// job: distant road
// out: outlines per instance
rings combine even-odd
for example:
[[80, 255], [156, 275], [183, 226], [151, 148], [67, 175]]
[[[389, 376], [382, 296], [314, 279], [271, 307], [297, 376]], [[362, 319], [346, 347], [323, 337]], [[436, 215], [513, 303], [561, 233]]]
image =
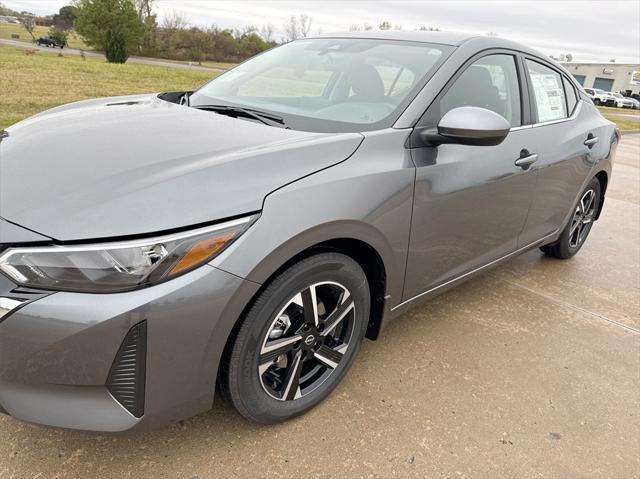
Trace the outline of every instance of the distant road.
[[618, 117], [622, 119], [627, 119], [640, 120], [640, 113], [617, 113], [607, 112], [607, 115], [610, 116]]
[[[153, 58], [130, 56], [127, 61], [127, 63], [141, 64], [167, 67], [185, 70], [208, 71], [214, 72], [227, 71], [222, 68], [201, 66], [167, 60]], [[2, 44], [43, 51], [56, 52], [61, 50], [48, 47], [39, 46], [33, 43], [7, 39], [0, 39], [0, 44]], [[64, 55], [80, 55], [80, 50], [65, 47], [62, 51]], [[104, 59], [104, 54], [85, 50], [85, 56], [90, 57]]]

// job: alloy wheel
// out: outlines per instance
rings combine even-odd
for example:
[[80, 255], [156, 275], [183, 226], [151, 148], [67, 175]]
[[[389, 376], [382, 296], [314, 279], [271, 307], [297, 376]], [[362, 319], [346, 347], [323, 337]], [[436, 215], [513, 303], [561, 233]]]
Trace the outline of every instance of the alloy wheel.
[[594, 189], [588, 189], [583, 195], [577, 205], [573, 216], [569, 234], [569, 246], [572, 248], [577, 248], [584, 242], [595, 217], [596, 193]]
[[352, 338], [355, 321], [355, 305], [349, 290], [344, 286], [335, 282], [319, 282], [311, 285], [293, 296], [272, 321], [262, 342], [258, 364], [258, 373], [263, 390], [272, 398], [282, 401], [296, 400], [309, 394], [320, 386], [339, 366]]

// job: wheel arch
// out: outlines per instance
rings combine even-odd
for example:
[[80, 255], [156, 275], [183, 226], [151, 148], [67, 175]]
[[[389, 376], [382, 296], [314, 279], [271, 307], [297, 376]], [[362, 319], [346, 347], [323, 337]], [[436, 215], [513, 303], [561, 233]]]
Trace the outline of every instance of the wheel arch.
[[608, 184], [608, 175], [605, 170], [601, 170], [594, 176], [599, 182], [601, 187], [600, 196], [600, 200], [598, 210], [596, 216], [596, 220], [599, 219], [603, 207], [605, 196], [606, 191]]
[[374, 340], [378, 338], [383, 320], [388, 280], [388, 271], [383, 257], [378, 248], [372, 245], [369, 241], [353, 236], [338, 235], [321, 238], [313, 234], [309, 238], [315, 237], [316, 241], [305, 241], [298, 238], [292, 240], [275, 251], [255, 268], [248, 276], [249, 279], [260, 283], [260, 287], [247, 304], [237, 322], [238, 324], [254, 302], [275, 278], [292, 265], [308, 257], [328, 251], [341, 253], [357, 262], [366, 274], [371, 296], [371, 311], [366, 334], [366, 338]]
[[[257, 251], [252, 248], [243, 255], [244, 249], [241, 244], [236, 251], [233, 245], [227, 253], [229, 258], [234, 258], [233, 268], [223, 260], [219, 265], [213, 265], [261, 285], [252, 296], [235, 323], [240, 324], [242, 318], [266, 287], [281, 273], [295, 263], [305, 258], [322, 252], [331, 251], [341, 253], [356, 261], [364, 271], [368, 281], [371, 295], [371, 310], [366, 337], [373, 340], [377, 339], [382, 327], [386, 303], [396, 293], [399, 297], [405, 273], [400, 270], [396, 253], [381, 231], [369, 223], [350, 220], [338, 220], [320, 224], [299, 232], [274, 248], [272, 244], [266, 244], [269, 238], [262, 236], [247, 241], [252, 245], [261, 244], [261, 248]], [[235, 262], [239, 258], [248, 260], [241, 265]], [[262, 258], [255, 262], [250, 257], [259, 257], [264, 254]], [[231, 331], [230, 338], [235, 335]]]

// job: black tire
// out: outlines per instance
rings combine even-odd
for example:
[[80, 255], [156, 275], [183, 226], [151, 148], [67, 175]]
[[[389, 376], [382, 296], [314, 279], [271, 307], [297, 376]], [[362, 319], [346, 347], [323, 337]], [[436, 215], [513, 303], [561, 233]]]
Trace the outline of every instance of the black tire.
[[574, 256], [581, 248], [584, 244], [588, 236], [593, 225], [600, 206], [601, 198], [601, 186], [598, 178], [593, 178], [589, 183], [581, 194], [577, 205], [567, 225], [563, 231], [559, 239], [553, 243], [545, 245], [540, 248], [546, 255], [561, 259], [568, 259]]
[[[339, 383], [350, 368], [358, 352], [367, 327], [370, 309], [370, 294], [366, 276], [359, 264], [349, 257], [339, 253], [327, 252], [308, 257], [291, 266], [275, 278], [250, 307], [226, 350], [220, 370], [219, 385], [224, 397], [231, 402], [240, 414], [251, 421], [264, 424], [274, 424], [301, 415], [325, 399]], [[277, 342], [284, 343], [298, 336], [302, 339], [291, 345], [291, 350], [281, 354], [268, 350]], [[315, 321], [307, 316], [311, 287], [316, 295]], [[331, 357], [333, 366], [329, 367], [315, 357], [326, 351], [337, 353]], [[307, 341], [312, 334], [317, 341], [311, 348]], [[271, 334], [282, 331], [281, 337], [273, 340]], [[305, 329], [313, 326], [314, 321], [318, 328], [311, 331]], [[339, 334], [344, 334], [344, 339], [335, 339]], [[288, 328], [280, 319], [290, 322]], [[341, 314], [344, 319], [337, 319]]]
[[599, 99], [594, 99], [593, 101], [596, 106], [600, 105], [600, 103], [601, 103]]

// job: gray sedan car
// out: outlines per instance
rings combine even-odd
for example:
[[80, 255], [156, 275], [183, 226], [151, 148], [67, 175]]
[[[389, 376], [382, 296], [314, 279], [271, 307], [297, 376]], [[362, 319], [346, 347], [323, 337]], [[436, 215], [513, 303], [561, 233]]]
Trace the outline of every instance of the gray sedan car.
[[614, 124], [604, 119], [569, 73], [541, 53], [503, 39], [437, 32], [357, 32], [298, 40], [256, 56], [194, 91], [95, 99], [54, 108], [7, 128], [0, 136], [0, 410], [22, 420], [61, 427], [110, 432], [140, 430], [177, 421], [210, 409], [217, 388], [246, 419], [272, 424], [304, 413], [327, 397], [349, 370], [364, 338], [377, 339], [386, 323], [415, 305], [519, 253], [539, 246], [546, 255], [567, 259], [579, 251], [601, 211], [619, 135]]

